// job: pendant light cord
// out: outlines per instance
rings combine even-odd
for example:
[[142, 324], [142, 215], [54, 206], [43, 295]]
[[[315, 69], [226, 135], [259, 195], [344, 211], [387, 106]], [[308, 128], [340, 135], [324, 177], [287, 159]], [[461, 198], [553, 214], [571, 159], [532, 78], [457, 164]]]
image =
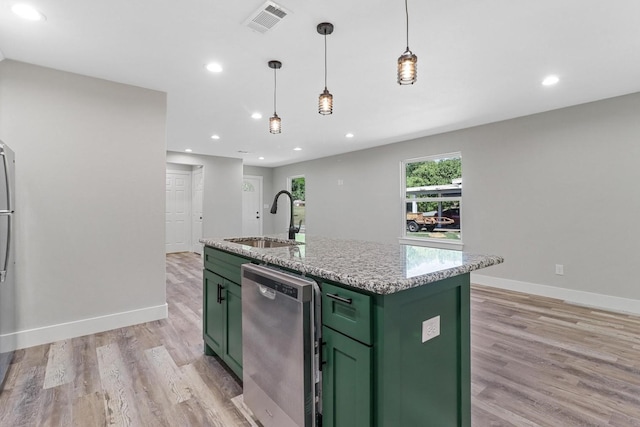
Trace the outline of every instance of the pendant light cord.
[[409, 23], [408, 4], [408, 0], [405, 0], [405, 4], [406, 20], [406, 29], [407, 51], [409, 50]]
[[274, 68], [274, 115], [276, 115], [276, 101], [277, 87], [276, 68]]
[[324, 32], [324, 45], [325, 65], [324, 69], [325, 73], [325, 91], [327, 88], [327, 48], [326, 29]]

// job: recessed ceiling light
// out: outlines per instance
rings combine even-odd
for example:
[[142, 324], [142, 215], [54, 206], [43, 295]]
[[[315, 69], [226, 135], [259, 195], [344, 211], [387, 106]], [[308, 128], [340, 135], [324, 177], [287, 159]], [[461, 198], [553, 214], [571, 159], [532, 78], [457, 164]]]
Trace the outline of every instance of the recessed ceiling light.
[[220, 139], [220, 136], [216, 134], [215, 134], [211, 136], [211, 139], [218, 140]]
[[296, 151], [300, 151], [303, 149], [299, 147], [296, 147], [292, 150]]
[[188, 153], [192, 152], [192, 149], [188, 149], [190, 148], [186, 149], [185, 148], [185, 152], [190, 152]]
[[348, 133], [344, 136], [347, 138], [353, 138], [354, 136], [354, 134], [352, 133]]
[[559, 77], [555, 75], [550, 75], [546, 77], [545, 77], [543, 81], [542, 80], [542, 85], [547, 86], [551, 86], [557, 84], [559, 81]]
[[257, 120], [262, 118], [262, 114], [258, 112], [254, 112], [251, 116], [252, 118]]
[[257, 158], [260, 160], [264, 160], [265, 158], [261, 156]]
[[206, 65], [207, 70], [214, 73], [219, 73], [223, 71], [223, 70], [222, 66], [218, 63], [210, 63]]
[[18, 3], [12, 7], [12, 11], [17, 15], [24, 19], [32, 21], [37, 21], [44, 20], [47, 18], [43, 14], [33, 7], [27, 4], [22, 3]]

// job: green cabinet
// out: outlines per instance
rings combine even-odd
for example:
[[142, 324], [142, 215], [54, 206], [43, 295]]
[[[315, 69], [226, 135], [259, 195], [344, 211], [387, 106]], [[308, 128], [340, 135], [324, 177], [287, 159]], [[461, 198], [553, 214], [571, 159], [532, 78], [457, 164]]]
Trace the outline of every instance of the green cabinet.
[[371, 382], [372, 376], [372, 348], [327, 327], [323, 327], [323, 359], [324, 363], [322, 372], [323, 386], [323, 426], [346, 427], [371, 427], [372, 413], [371, 400], [372, 392]]
[[372, 297], [368, 295], [327, 282], [322, 282], [322, 308], [323, 368], [322, 372], [323, 394], [323, 426], [342, 427], [372, 427], [372, 353]]
[[225, 279], [206, 269], [203, 271], [204, 289], [204, 294], [203, 299], [204, 303], [203, 312], [203, 327], [205, 343], [205, 353], [212, 355], [211, 350], [217, 354], [222, 355], [224, 347], [225, 328], [223, 327], [224, 323], [224, 311], [225, 305], [219, 300], [224, 287]]
[[[470, 427], [470, 370], [469, 275], [465, 274], [418, 287], [387, 295], [372, 294], [337, 283], [322, 283], [323, 344], [323, 427], [359, 426], [378, 427]], [[435, 319], [438, 325], [435, 334], [429, 327]]]
[[250, 260], [205, 247], [205, 268], [203, 272], [203, 336], [205, 347], [205, 354], [210, 355], [217, 354], [235, 374], [242, 378], [242, 309], [240, 279], [240, 266]]

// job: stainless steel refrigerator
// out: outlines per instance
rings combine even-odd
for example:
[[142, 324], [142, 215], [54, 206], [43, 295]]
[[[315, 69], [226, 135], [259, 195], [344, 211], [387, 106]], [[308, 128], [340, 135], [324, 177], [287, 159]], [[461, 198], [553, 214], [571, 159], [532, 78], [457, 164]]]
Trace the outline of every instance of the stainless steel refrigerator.
[[14, 182], [15, 176], [14, 172], [15, 162], [13, 151], [0, 140], [0, 393], [3, 386], [7, 371], [12, 360], [15, 347], [14, 336], [16, 323], [15, 318], [15, 267], [13, 246], [15, 241], [13, 233], [14, 209]]

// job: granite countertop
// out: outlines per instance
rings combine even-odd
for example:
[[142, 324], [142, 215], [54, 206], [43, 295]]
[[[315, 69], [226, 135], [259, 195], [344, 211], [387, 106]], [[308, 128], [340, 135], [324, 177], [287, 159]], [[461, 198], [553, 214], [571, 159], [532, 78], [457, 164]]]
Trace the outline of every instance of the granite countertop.
[[[199, 241], [206, 245], [256, 260], [291, 269], [301, 273], [341, 283], [378, 294], [390, 294], [437, 281], [501, 263], [505, 260], [501, 256], [481, 255], [458, 251], [400, 244], [390, 244], [353, 240], [347, 240], [300, 234], [297, 237], [298, 245], [275, 248], [258, 248], [227, 241], [223, 238], [204, 238]], [[269, 240], [288, 242], [283, 235], [260, 237]]]

